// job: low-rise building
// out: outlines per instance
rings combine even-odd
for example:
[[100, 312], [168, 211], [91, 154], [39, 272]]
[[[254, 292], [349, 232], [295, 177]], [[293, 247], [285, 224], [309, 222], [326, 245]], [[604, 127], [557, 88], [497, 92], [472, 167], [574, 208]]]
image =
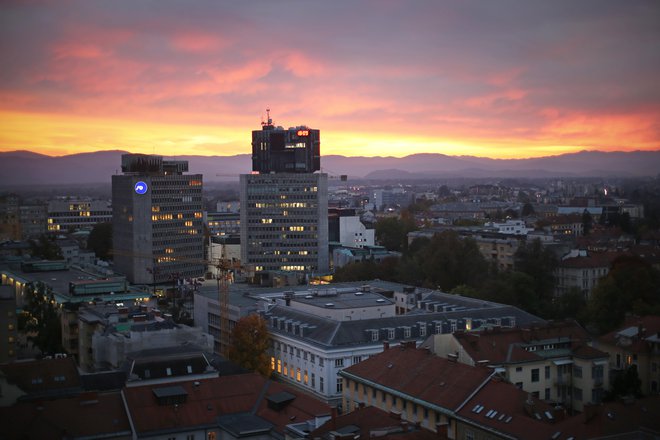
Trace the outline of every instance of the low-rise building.
[[574, 321], [566, 321], [509, 329], [494, 328], [477, 331], [435, 335], [423, 344], [439, 356], [455, 359], [460, 363], [473, 366], [482, 365], [495, 369], [501, 373], [503, 377], [523, 390], [545, 401], [559, 404], [577, 411], [582, 411], [585, 404], [601, 402], [604, 392], [609, 385], [608, 353], [592, 348], [589, 336], [585, 330]]
[[572, 290], [576, 290], [580, 292], [585, 300], [589, 299], [592, 291], [596, 286], [600, 280], [608, 274], [612, 263], [620, 253], [606, 252], [598, 252], [574, 251], [564, 256], [559, 262], [555, 272], [555, 276], [557, 281], [555, 289], [555, 295], [560, 296], [567, 293]]
[[304, 394], [253, 373], [233, 376], [126, 387], [121, 391], [133, 429], [134, 438], [161, 439], [204, 439], [209, 440], [251, 438], [259, 440], [284, 438], [288, 431], [287, 426], [293, 423], [306, 423], [309, 428], [314, 429], [330, 418], [330, 407]]
[[0, 364], [16, 359], [17, 353], [16, 347], [18, 343], [17, 315], [16, 314], [17, 309], [16, 300], [13, 290], [10, 286], [6, 286], [0, 285]]
[[609, 365], [613, 376], [621, 374], [627, 369], [634, 366], [641, 381], [641, 392], [646, 395], [660, 393], [660, 316], [647, 316], [643, 317], [631, 317], [619, 328], [605, 335], [598, 339], [598, 348], [610, 354]]
[[79, 334], [79, 364], [81, 369], [87, 372], [117, 369], [123, 364], [129, 354], [147, 349], [173, 347], [188, 344], [194, 345], [209, 353], [213, 351], [213, 338], [198, 327], [191, 327], [173, 322], [170, 317], [161, 315], [160, 311], [143, 306], [133, 308], [111, 305], [86, 306], [78, 311]]

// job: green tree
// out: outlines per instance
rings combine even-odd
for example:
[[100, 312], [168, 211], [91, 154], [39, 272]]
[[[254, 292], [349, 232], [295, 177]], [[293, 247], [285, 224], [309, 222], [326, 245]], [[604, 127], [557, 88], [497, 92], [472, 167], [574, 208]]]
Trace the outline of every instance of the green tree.
[[407, 234], [417, 229], [414, 218], [410, 212], [404, 210], [400, 218], [390, 217], [379, 220], [376, 224], [375, 229], [375, 234], [377, 239], [380, 244], [389, 250], [394, 251], [401, 251], [407, 249]]
[[113, 230], [112, 223], [97, 223], [93, 228], [89, 236], [87, 245], [88, 249], [94, 251], [97, 258], [104, 260], [112, 260], [112, 252]]
[[660, 314], [660, 272], [640, 258], [635, 256], [625, 256], [615, 259], [607, 276], [601, 279], [592, 292], [588, 305], [589, 320], [603, 333], [610, 331], [619, 326], [624, 320], [626, 312], [632, 312], [639, 315]]
[[528, 202], [523, 205], [521, 212], [521, 217], [525, 217], [530, 216], [535, 214], [535, 211], [531, 203]]
[[587, 236], [591, 232], [593, 225], [593, 220], [592, 216], [589, 211], [585, 209], [582, 214], [583, 235]]
[[437, 288], [438, 286], [445, 291], [450, 291], [460, 285], [479, 286], [488, 274], [488, 264], [481, 253], [475, 241], [471, 238], [462, 238], [456, 233], [452, 231], [444, 231], [433, 236], [427, 244], [420, 249], [413, 257], [419, 265], [424, 278], [424, 284], [430, 287]]
[[43, 233], [37, 240], [31, 240], [30, 242], [31, 252], [33, 257], [48, 260], [58, 260], [63, 258], [61, 250], [55, 241], [54, 237], [51, 237]]
[[240, 319], [236, 324], [232, 333], [230, 346], [228, 347], [227, 358], [244, 368], [258, 373], [265, 376], [269, 376], [272, 371], [267, 352], [270, 343], [270, 339], [265, 321], [260, 315], [252, 314]]
[[551, 309], [555, 286], [555, 278], [554, 274], [558, 264], [557, 258], [551, 250], [543, 246], [540, 240], [536, 239], [531, 242], [527, 242], [519, 247], [514, 256], [514, 266], [515, 270], [526, 274], [530, 276], [534, 283], [534, 289], [539, 302], [539, 307], [546, 309]]
[[26, 305], [23, 312], [25, 316], [25, 330], [28, 335], [28, 340], [44, 354], [53, 354], [63, 351], [61, 326], [59, 313], [54, 298], [53, 292], [42, 283], [38, 283], [35, 285], [30, 285], [26, 290]]

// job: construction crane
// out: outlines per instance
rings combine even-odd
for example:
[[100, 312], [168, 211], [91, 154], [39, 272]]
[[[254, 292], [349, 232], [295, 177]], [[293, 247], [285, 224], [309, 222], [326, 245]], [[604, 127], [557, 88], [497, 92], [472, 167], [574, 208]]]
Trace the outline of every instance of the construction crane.
[[[232, 271], [241, 271], [243, 268], [239, 262], [226, 257], [224, 246], [220, 257], [209, 260], [205, 259], [197, 259], [182, 257], [173, 257], [178, 261], [215, 266], [218, 271], [216, 278], [217, 282], [218, 300], [220, 308], [220, 341], [219, 351], [221, 355], [226, 355], [228, 347], [231, 343], [231, 330], [229, 312], [229, 286], [231, 283]], [[129, 256], [154, 260], [154, 255], [142, 254], [111, 250], [111, 254], [125, 256]], [[155, 288], [155, 277], [157, 272], [164, 270], [154, 265], [154, 267], [146, 269], [154, 276], [154, 290]]]

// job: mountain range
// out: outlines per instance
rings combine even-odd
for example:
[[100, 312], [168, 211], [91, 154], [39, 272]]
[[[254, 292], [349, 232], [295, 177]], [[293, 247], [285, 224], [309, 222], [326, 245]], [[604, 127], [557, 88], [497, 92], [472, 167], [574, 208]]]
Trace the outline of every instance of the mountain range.
[[[329, 155], [321, 157], [323, 171], [333, 176], [346, 175], [351, 179], [386, 180], [399, 180], [445, 178], [498, 178], [513, 177], [517, 178], [546, 177], [631, 177], [658, 176], [660, 172], [660, 151], [609, 152], [589, 151], [537, 158], [519, 159], [494, 159], [469, 156], [452, 156], [430, 153], [409, 155], [401, 158], [389, 157], [352, 157]], [[53, 157], [26, 151], [0, 152], [0, 186], [78, 184], [109, 183], [111, 174], [120, 173], [121, 155], [126, 151], [112, 150]], [[190, 173], [203, 173], [205, 182], [222, 181], [238, 181], [238, 175], [251, 172], [250, 154], [230, 156], [200, 156], [182, 155], [168, 158], [189, 161]]]

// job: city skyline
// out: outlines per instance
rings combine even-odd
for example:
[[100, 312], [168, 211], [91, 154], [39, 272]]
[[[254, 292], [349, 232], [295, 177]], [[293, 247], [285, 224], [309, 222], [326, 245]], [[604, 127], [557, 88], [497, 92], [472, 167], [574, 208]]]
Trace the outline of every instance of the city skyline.
[[321, 155], [401, 157], [421, 152], [499, 158], [540, 157], [587, 150], [611, 151], [660, 150], [660, 89], [656, 79], [660, 70], [658, 53], [660, 6], [654, 2], [514, 2], [449, 4], [444, 2], [251, 2], [247, 4], [228, 2], [129, 2], [69, 1], [66, 7], [46, 2], [5, 2], [0, 8], [0, 32], [5, 69], [0, 74], [0, 151], [27, 150], [53, 156], [103, 150], [126, 150], [136, 153], [171, 155], [233, 155], [250, 153], [249, 134], [270, 109], [275, 125], [305, 124], [322, 129]]

